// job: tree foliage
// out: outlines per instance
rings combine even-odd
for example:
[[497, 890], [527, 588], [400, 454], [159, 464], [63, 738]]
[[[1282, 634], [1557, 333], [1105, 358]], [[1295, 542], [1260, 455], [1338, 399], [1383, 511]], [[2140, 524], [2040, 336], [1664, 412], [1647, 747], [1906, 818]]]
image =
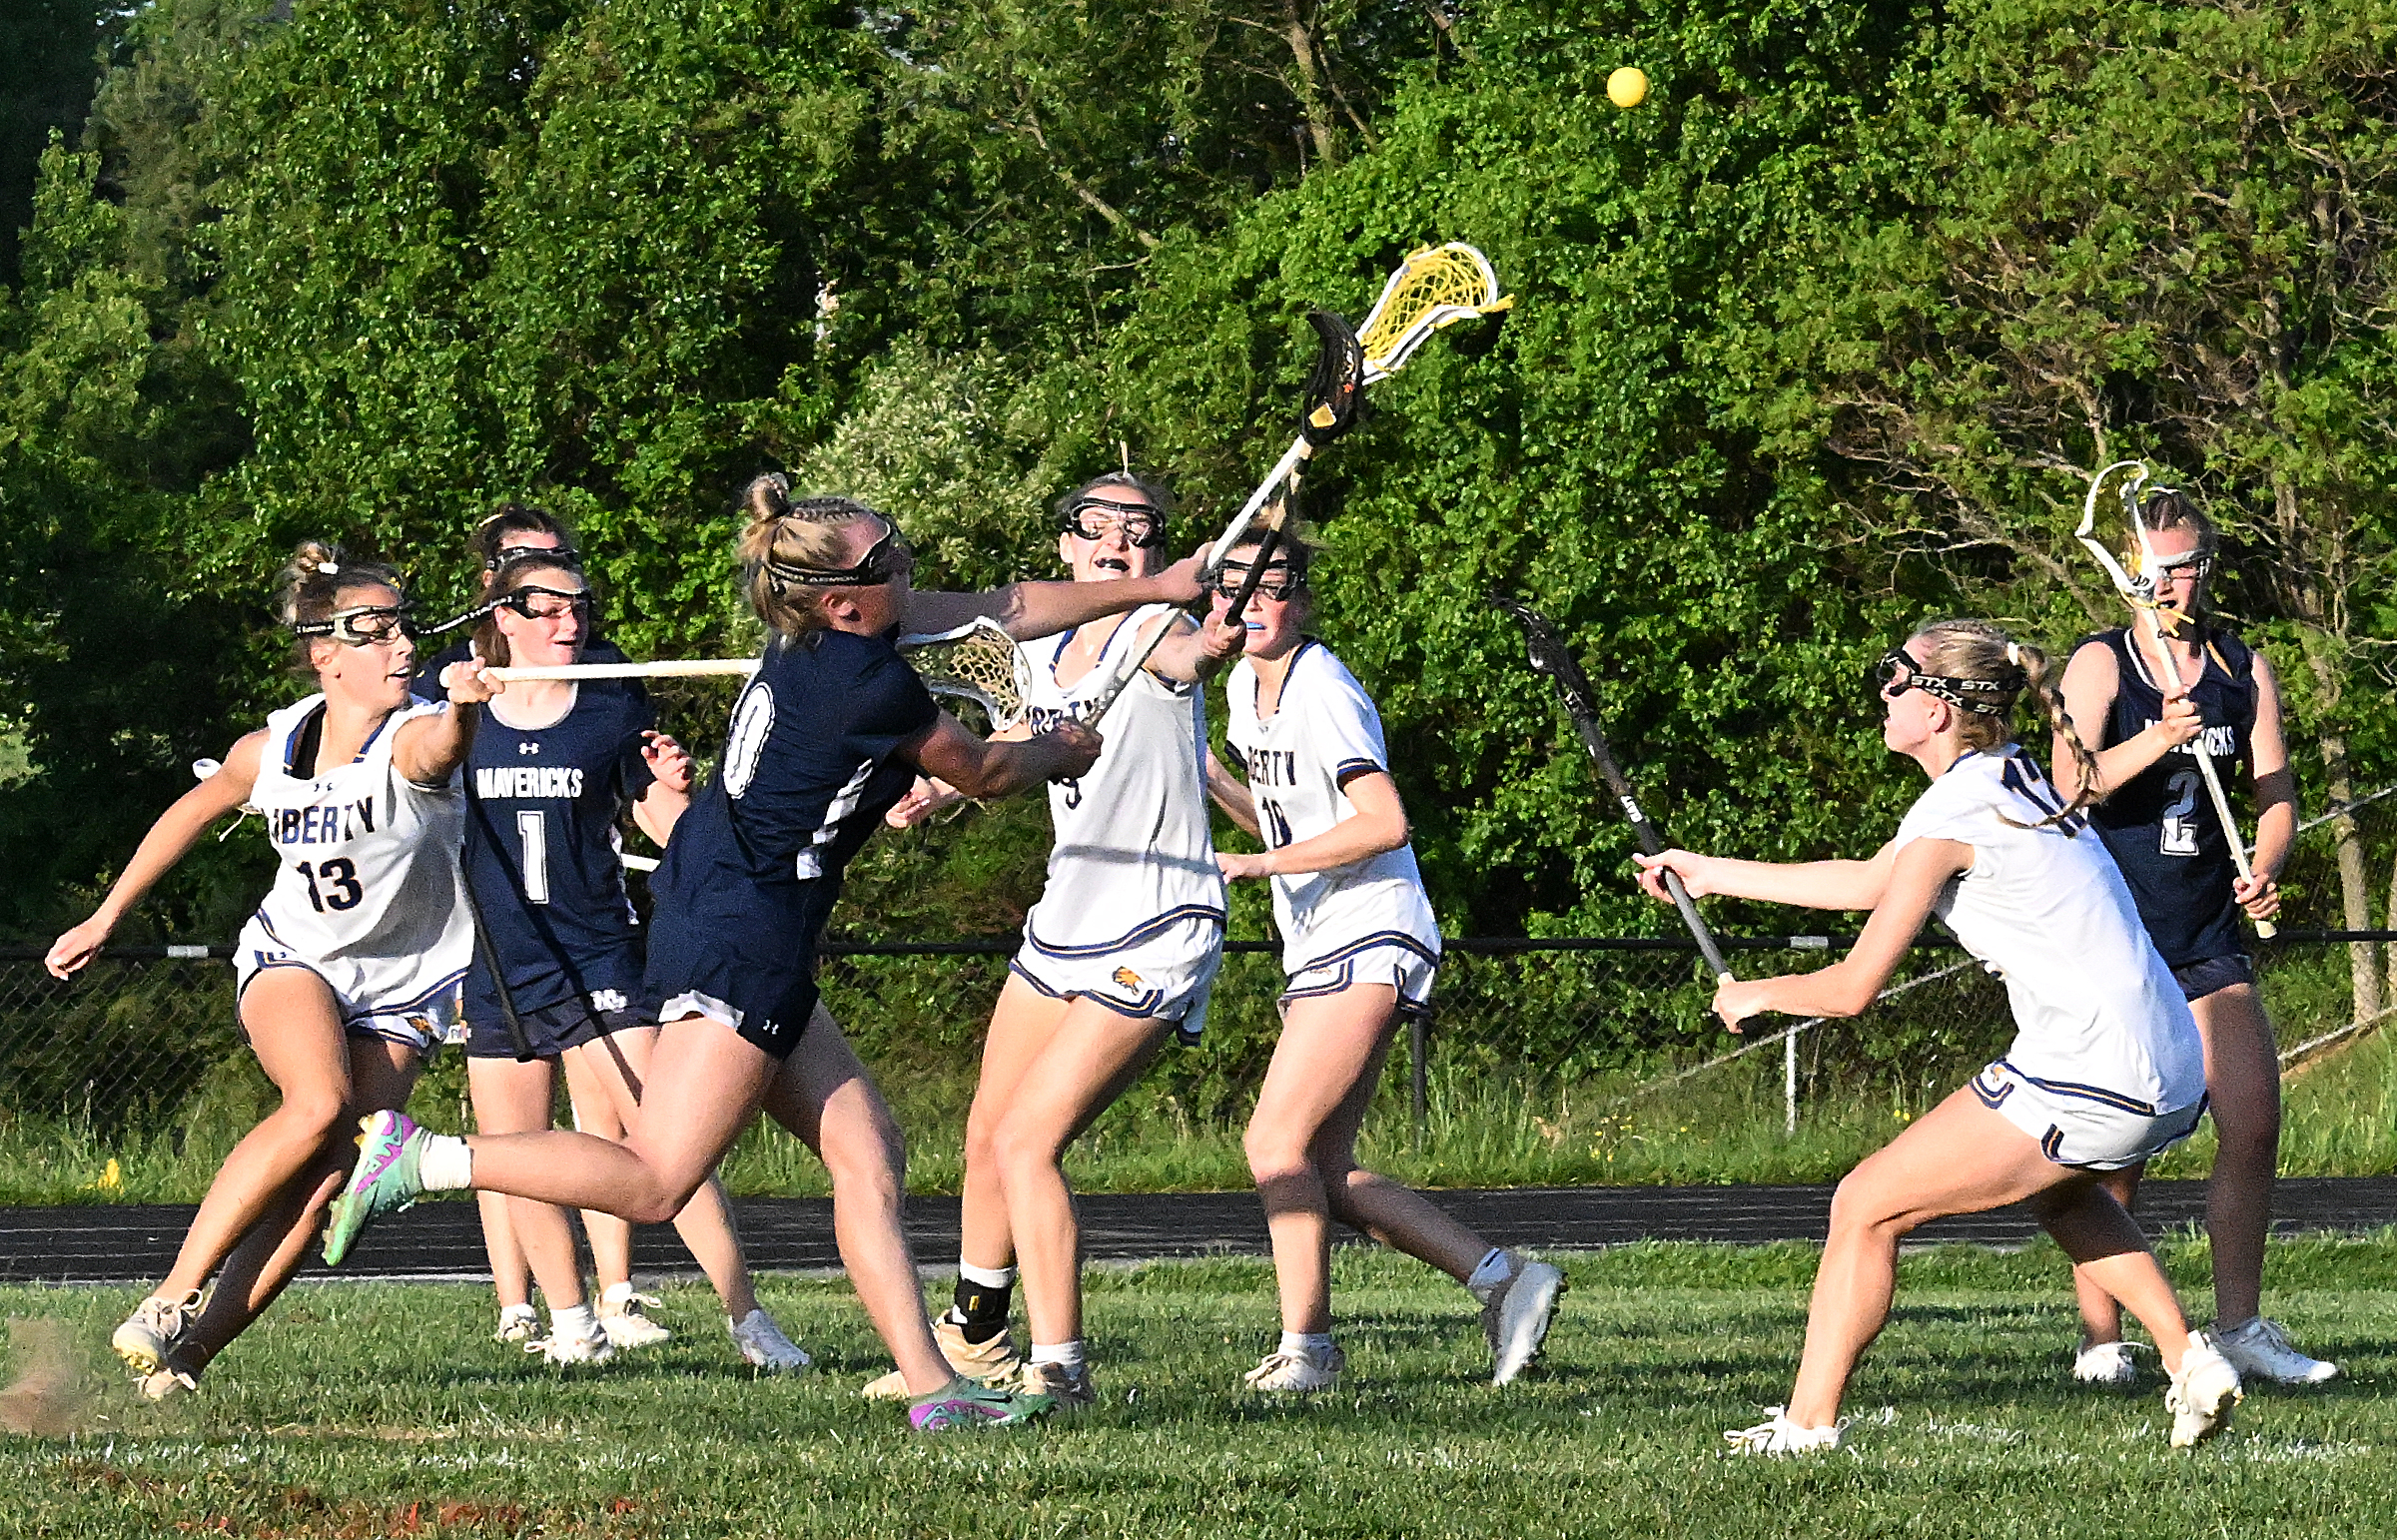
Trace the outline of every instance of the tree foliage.
[[[728, 584], [734, 493], [766, 466], [891, 506], [926, 548], [928, 580], [968, 586], [1056, 570], [1047, 500], [1125, 452], [1178, 483], [1197, 539], [1286, 440], [1312, 305], [1359, 315], [1398, 256], [1430, 239], [1475, 241], [1517, 297], [1505, 319], [1451, 329], [1372, 394], [1377, 413], [1314, 468], [1306, 502], [1323, 544], [1317, 628], [1379, 696], [1442, 920], [1475, 931], [1659, 925], [1625, 881], [1628, 841], [1486, 589], [1509, 584], [1558, 614], [1590, 658], [1632, 775], [1683, 841], [1784, 857], [1867, 846], [1913, 789], [1882, 754], [1862, 664], [1929, 611], [1989, 610], [2057, 642], [2104, 609], [2059, 538], [2079, 467], [2142, 451], [2192, 477], [2237, 536], [2233, 604], [2295, 660], [2302, 728], [2365, 785], [2392, 769], [2378, 667], [2397, 620], [2387, 600], [2387, 0], [2283, 8], [2016, 0], [1560, 5], [1553, 0], [1169, 0], [1146, 6], [945, 0], [889, 12], [780, 0], [566, 0], [472, 8], [415, 0], [161, 0], [134, 15], [81, 142], [45, 159], [21, 286], [0, 311], [1, 677], [33, 768], [0, 811], [13, 929], [48, 927], [115, 863], [183, 773], [286, 693], [263, 587], [295, 537], [326, 532], [401, 558], [433, 607], [464, 596], [463, 531], [502, 496], [547, 501], [579, 520], [622, 640], [636, 655], [709, 652], [747, 639]], [[1034, 818], [895, 841], [860, 872], [876, 930], [995, 929], [1037, 875]], [[161, 908], [170, 925], [213, 928], [222, 873]], [[1646, 107], [1614, 109], [1603, 82], [1623, 62], [1651, 75]]]

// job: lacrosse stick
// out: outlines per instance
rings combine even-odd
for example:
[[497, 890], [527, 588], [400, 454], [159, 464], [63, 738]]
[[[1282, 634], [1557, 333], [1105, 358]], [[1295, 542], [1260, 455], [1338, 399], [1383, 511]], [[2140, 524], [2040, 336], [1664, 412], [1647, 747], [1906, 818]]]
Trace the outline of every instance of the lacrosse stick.
[[[1642, 852], [1652, 857], [1663, 853], [1665, 844], [1638, 804], [1609, 747], [1597, 716], [1594, 688], [1552, 621], [1525, 603], [1500, 590], [1491, 591], [1488, 602], [1514, 617], [1526, 631], [1531, 669], [1550, 677], [1557, 687], [1572, 722], [1600, 776], [1626, 813]], [[1701, 916], [1677, 873], [1667, 867], [1662, 880], [1719, 986], [1735, 979], [1712, 932]]]
[[[1500, 296], [1498, 280], [1486, 258], [1470, 245], [1453, 242], [1412, 252], [1390, 276], [1361, 329], [1352, 330], [1334, 313], [1313, 310], [1308, 317], [1321, 339], [1318, 357], [1309, 379], [1300, 433], [1270, 469], [1208, 551], [1200, 571], [1201, 582], [1211, 583], [1228, 553], [1276, 491], [1286, 486], [1293, 500], [1299, 469], [1316, 451], [1345, 432], [1356, 420], [1363, 386], [1394, 375], [1433, 332], [1463, 320], [1510, 310], [1513, 298]], [[1168, 625], [1094, 699], [1084, 721], [1097, 724], [1173, 627]], [[1269, 535], [1231, 612], [1234, 617], [1241, 611], [1278, 538]]]
[[[535, 1057], [498, 957], [482, 909], [466, 876], [460, 871], [458, 891], [463, 896], [473, 934], [475, 954], [491, 980], [516, 1063], [531, 1063]], [[500, 851], [497, 833], [480, 798], [473, 796], [469, 785], [468, 805], [496, 857]], [[501, 856], [501, 867], [507, 865]]]
[[752, 674], [761, 666], [758, 658], [718, 660], [666, 660], [646, 662], [600, 663], [514, 667], [495, 667], [486, 670], [486, 677], [502, 682], [560, 680], [651, 678]]
[[1014, 638], [993, 619], [981, 617], [948, 632], [903, 635], [896, 644], [927, 687], [934, 692], [975, 701], [984, 708], [994, 732], [1003, 730], [1024, 719], [1032, 680], [1029, 666]]
[[[2131, 607], [2169, 672], [2175, 689], [2189, 689], [2165, 635], [2155, 595], [2160, 574], [2137, 498], [2150, 473], [2142, 461], [2128, 460], [2106, 465], [2092, 477], [2075, 537], [2104, 570], [2117, 591]], [[2102, 487], [2109, 476], [2119, 470], [2135, 471], [2121, 484], [2118, 496], [2137, 545], [2139, 570], [2135, 578], [2094, 533], [2095, 513]], [[2242, 882], [2252, 881], [2252, 868], [2214, 759], [2205, 746], [2202, 731], [2188, 746], [2224, 833], [2235, 872]], [[2270, 920], [2252, 921], [2259, 939], [2272, 939], [2277, 928]]]

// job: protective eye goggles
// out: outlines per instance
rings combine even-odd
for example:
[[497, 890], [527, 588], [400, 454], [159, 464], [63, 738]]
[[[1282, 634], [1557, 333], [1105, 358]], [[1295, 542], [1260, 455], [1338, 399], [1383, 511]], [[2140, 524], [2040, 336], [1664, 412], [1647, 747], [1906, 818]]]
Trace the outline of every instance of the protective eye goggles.
[[1884, 700], [1895, 701], [1911, 689], [1918, 689], [1952, 706], [1974, 714], [2000, 715], [2008, 708], [2022, 681], [1966, 679], [1928, 674], [1903, 646], [1886, 652], [1877, 663], [1874, 676], [1878, 692]]
[[496, 571], [510, 561], [522, 557], [536, 557], [553, 562], [562, 568], [577, 571], [581, 569], [580, 552], [568, 545], [547, 546], [516, 544], [509, 544], [498, 547], [485, 565], [485, 571]]
[[592, 613], [593, 597], [588, 590], [561, 590], [534, 585], [525, 585], [512, 590], [491, 607], [505, 607], [524, 619], [554, 619], [570, 614], [586, 621]]
[[1064, 521], [1067, 531], [1083, 539], [1098, 540], [1119, 529], [1128, 543], [1138, 547], [1162, 546], [1167, 538], [1165, 517], [1151, 504], [1119, 501], [1095, 496], [1081, 498], [1068, 509]]
[[813, 587], [878, 586], [913, 571], [914, 557], [895, 523], [885, 518], [885, 532], [853, 567], [838, 569], [803, 567], [767, 558], [763, 564], [767, 573], [778, 582]]
[[327, 637], [350, 646], [386, 644], [414, 636], [417, 631], [408, 616], [413, 606], [403, 603], [398, 606], [355, 606], [338, 610], [322, 620], [301, 622], [294, 626], [294, 633], [301, 638]]
[[2200, 548], [2167, 556], [2158, 556], [2141, 553], [2135, 563], [2152, 579], [2159, 580], [2187, 571], [2199, 582], [2209, 577], [2214, 567], [2214, 556]]
[[[1269, 563], [1254, 590], [1254, 595], [1279, 601], [1287, 601], [1303, 589], [1305, 580], [1281, 563]], [[1245, 584], [1249, 569], [1243, 566], [1226, 566], [1216, 577], [1212, 592], [1224, 599], [1236, 599]]]

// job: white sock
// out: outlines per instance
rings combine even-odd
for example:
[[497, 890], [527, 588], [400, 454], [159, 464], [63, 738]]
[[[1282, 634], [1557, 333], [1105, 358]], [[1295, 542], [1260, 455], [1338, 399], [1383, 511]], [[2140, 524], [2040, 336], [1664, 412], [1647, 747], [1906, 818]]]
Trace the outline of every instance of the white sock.
[[537, 1312], [531, 1303], [519, 1303], [501, 1306], [498, 1319], [503, 1323], [513, 1320], [537, 1321]]
[[601, 1294], [599, 1303], [603, 1306], [619, 1306], [631, 1299], [635, 1291], [633, 1284], [629, 1280], [607, 1284]]
[[1301, 1333], [1284, 1330], [1280, 1336], [1278, 1351], [1283, 1354], [1300, 1354], [1319, 1364], [1329, 1356], [1334, 1345], [1331, 1333]]
[[1087, 1365], [1085, 1342], [1081, 1339], [1074, 1339], [1065, 1343], [1053, 1344], [1033, 1343], [1030, 1349], [1030, 1362], [1037, 1364], [1053, 1364], [1070, 1371], [1081, 1372]]
[[568, 1307], [552, 1307], [550, 1317], [552, 1335], [573, 1340], [586, 1340], [600, 1331], [593, 1309], [586, 1304]]
[[425, 1191], [463, 1190], [471, 1185], [471, 1149], [461, 1137], [429, 1136], [418, 1157], [418, 1178]]
[[1514, 1270], [1513, 1261], [1502, 1248], [1492, 1247], [1481, 1259], [1466, 1281], [1466, 1286], [1472, 1290], [1479, 1291], [1495, 1287], [1512, 1277]]
[[961, 1278], [987, 1288], [1001, 1288], [1011, 1286], [1016, 1279], [1017, 1270], [1013, 1265], [995, 1268], [981, 1267], [961, 1259], [958, 1270]]

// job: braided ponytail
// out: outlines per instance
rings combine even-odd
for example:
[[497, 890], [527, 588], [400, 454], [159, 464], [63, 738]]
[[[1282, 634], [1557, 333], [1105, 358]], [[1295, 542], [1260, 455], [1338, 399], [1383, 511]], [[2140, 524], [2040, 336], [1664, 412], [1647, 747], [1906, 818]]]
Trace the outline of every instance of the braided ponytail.
[[2014, 741], [2010, 707], [2025, 688], [2035, 697], [2055, 734], [2062, 738], [2073, 760], [2072, 794], [2060, 811], [2025, 827], [2040, 827], [2064, 822], [2097, 799], [2097, 773], [2094, 755], [2085, 747], [2048, 676], [2048, 661], [2041, 648], [2014, 640], [1997, 625], [1983, 620], [1960, 619], [1935, 622], [1916, 634], [1922, 648], [1917, 654], [1926, 672], [1950, 678], [1994, 681], [2006, 693], [1998, 712], [1960, 712], [1960, 730], [1967, 745], [1986, 752]]
[[792, 497], [790, 478], [778, 471], [757, 475], [744, 490], [741, 503], [749, 519], [737, 538], [736, 551], [743, 568], [742, 585], [750, 606], [772, 630], [792, 640], [825, 627], [821, 590], [784, 582], [768, 571], [768, 562], [805, 569], [830, 570], [847, 566], [848, 553], [842, 530], [859, 519], [890, 520], [865, 503], [841, 496]]

